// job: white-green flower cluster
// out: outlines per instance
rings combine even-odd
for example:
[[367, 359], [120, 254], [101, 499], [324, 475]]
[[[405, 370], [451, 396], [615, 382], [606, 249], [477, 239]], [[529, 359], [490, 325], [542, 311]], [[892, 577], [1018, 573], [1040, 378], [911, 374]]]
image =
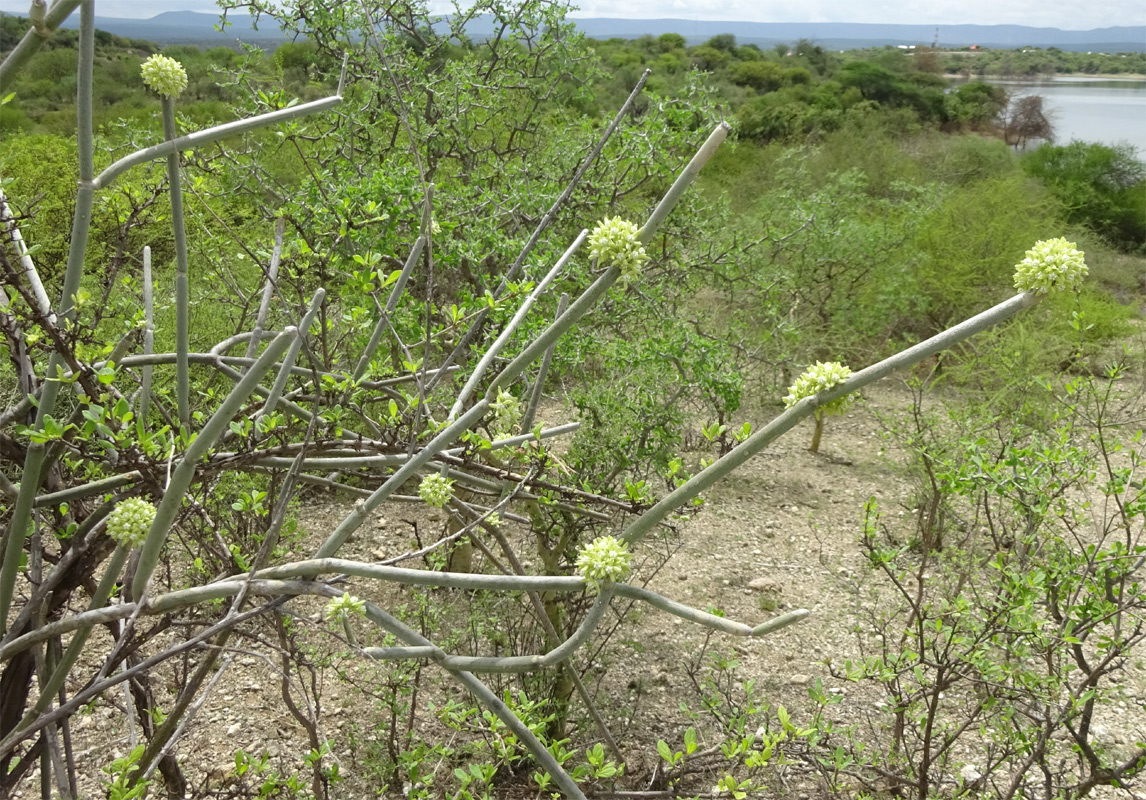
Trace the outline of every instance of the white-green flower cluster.
[[358, 598], [348, 593], [344, 593], [341, 597], [334, 598], [326, 605], [324, 614], [327, 620], [332, 621], [336, 620], [343, 614], [347, 615], [354, 614], [365, 615], [365, 601]]
[[186, 87], [188, 82], [187, 73], [179, 62], [172, 58], [156, 54], [148, 58], [142, 65], [142, 73], [143, 81], [160, 95], [173, 99], [179, 96]]
[[431, 506], [435, 508], [443, 508], [453, 497], [453, 481], [435, 473], [424, 477], [419, 486], [418, 492], [420, 497]]
[[1025, 258], [1016, 265], [1014, 276], [1014, 286], [1021, 291], [1045, 294], [1052, 289], [1063, 290], [1076, 288], [1088, 274], [1088, 269], [1084, 261], [1084, 253], [1076, 249], [1075, 243], [1066, 241], [1064, 237], [1037, 242], [1033, 248], [1027, 251]]
[[511, 393], [499, 388], [497, 399], [489, 405], [495, 414], [492, 427], [495, 435], [500, 436], [512, 435], [515, 431], [522, 412], [520, 400]]
[[602, 536], [583, 547], [577, 558], [576, 567], [578, 574], [584, 578], [589, 592], [594, 594], [599, 592], [601, 583], [622, 581], [630, 575], [632, 554], [628, 549], [626, 543], [611, 536]]
[[110, 514], [106, 523], [108, 535], [120, 545], [129, 548], [141, 545], [146, 537], [156, 514], [156, 507], [142, 498], [134, 497], [119, 502]]
[[[851, 369], [837, 362], [817, 362], [796, 379], [795, 383], [789, 387], [789, 393], [784, 399], [785, 407], [791, 407], [802, 399], [813, 396], [845, 381], [852, 373]], [[854, 400], [854, 395], [847, 395], [820, 407], [820, 410], [827, 414], [843, 414]]]
[[485, 522], [490, 526], [496, 528], [500, 528], [502, 521], [498, 512], [490, 512], [485, 518]]
[[611, 218], [605, 217], [589, 235], [590, 255], [603, 264], [616, 265], [621, 271], [621, 279], [626, 283], [636, 278], [641, 268], [649, 259], [642, 244], [636, 239], [639, 229], [635, 224], [620, 217]]

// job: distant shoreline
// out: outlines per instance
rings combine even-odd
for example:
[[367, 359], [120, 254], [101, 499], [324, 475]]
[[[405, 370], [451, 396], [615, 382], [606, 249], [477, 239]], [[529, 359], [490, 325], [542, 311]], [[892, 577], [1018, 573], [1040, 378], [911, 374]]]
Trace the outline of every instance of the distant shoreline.
[[964, 81], [972, 81], [985, 79], [1013, 81], [1019, 83], [1030, 83], [1049, 82], [1059, 78], [1074, 78], [1109, 81], [1113, 80], [1136, 81], [1146, 81], [1146, 74], [1132, 73], [1056, 73], [1055, 75], [1043, 76], [1022, 76], [993, 74], [977, 76], [971, 75], [945, 75], [949, 80]]

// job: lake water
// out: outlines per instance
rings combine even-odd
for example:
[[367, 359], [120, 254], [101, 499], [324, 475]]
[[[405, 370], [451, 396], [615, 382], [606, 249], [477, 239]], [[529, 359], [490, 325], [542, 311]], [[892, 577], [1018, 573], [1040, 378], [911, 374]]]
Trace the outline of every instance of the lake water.
[[1146, 158], [1146, 80], [1122, 80], [1082, 77], [1056, 77], [1042, 80], [1022, 80], [990, 79], [985, 82], [1003, 86], [1012, 92], [1041, 95], [1056, 133], [1056, 143], [1065, 144], [1074, 139], [1105, 144], [1128, 142], [1136, 148], [1140, 158]]

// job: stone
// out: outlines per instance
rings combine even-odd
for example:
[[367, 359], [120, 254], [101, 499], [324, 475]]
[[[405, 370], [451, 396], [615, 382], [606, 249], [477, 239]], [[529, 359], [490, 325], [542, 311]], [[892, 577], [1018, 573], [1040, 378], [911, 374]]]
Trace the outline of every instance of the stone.
[[751, 580], [747, 585], [749, 589], [763, 593], [776, 594], [780, 593], [779, 587], [771, 579], [762, 577]]

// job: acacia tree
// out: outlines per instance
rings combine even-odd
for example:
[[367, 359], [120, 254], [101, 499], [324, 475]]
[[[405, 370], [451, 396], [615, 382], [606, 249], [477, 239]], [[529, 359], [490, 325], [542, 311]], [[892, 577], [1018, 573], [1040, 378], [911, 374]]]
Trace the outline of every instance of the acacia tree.
[[1039, 95], [1012, 95], [1001, 113], [1001, 125], [1006, 143], [1024, 149], [1030, 140], [1037, 139], [1053, 142], [1054, 138], [1053, 125], [1044, 108], [1044, 98]]

